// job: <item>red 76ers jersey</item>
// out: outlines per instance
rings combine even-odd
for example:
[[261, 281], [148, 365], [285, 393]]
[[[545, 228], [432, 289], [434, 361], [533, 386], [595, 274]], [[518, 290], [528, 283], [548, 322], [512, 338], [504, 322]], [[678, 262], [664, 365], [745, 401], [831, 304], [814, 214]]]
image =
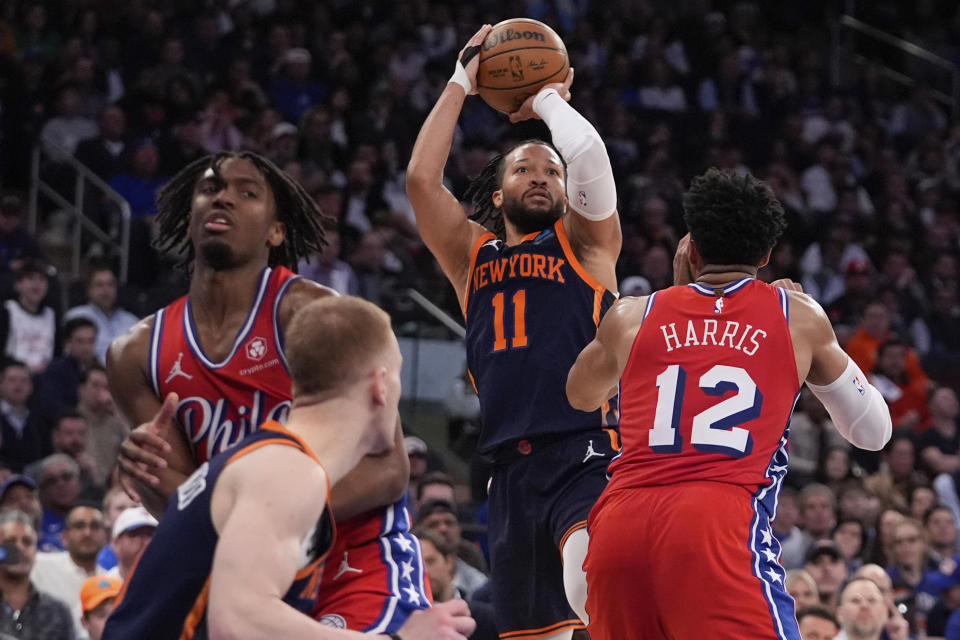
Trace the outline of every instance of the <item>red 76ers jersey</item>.
[[214, 362], [203, 353], [193, 323], [190, 298], [186, 295], [156, 313], [151, 339], [149, 369], [153, 388], [160, 398], [175, 391], [180, 397], [176, 415], [199, 466], [218, 453], [231, 447], [268, 420], [284, 423], [291, 404], [291, 383], [283, 350], [277, 314], [282, 295], [298, 277], [286, 268], [264, 269], [259, 280], [256, 298], [228, 356], [221, 362]]
[[789, 298], [783, 290], [750, 278], [727, 285], [721, 295], [698, 284], [666, 289], [651, 296], [620, 384], [622, 454], [610, 464], [611, 481], [608, 490], [696, 481], [711, 481], [741, 485], [753, 492], [763, 489], [764, 506], [773, 514], [779, 485], [787, 470], [787, 442], [789, 419], [800, 390], [789, 322]]

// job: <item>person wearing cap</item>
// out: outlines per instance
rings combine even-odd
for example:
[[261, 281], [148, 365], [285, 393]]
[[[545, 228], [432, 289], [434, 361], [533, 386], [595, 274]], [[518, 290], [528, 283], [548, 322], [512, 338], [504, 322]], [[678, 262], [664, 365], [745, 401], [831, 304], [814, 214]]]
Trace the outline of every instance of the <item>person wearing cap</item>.
[[52, 308], [43, 304], [49, 288], [49, 277], [46, 265], [36, 260], [25, 260], [16, 273], [14, 287], [17, 295], [15, 299], [5, 301], [0, 309], [0, 345], [4, 345], [4, 355], [27, 364], [32, 376], [41, 373], [53, 359], [56, 342], [56, 318]]
[[124, 582], [129, 576], [136, 562], [142, 551], [149, 543], [158, 525], [158, 521], [141, 505], [124, 510], [117, 518], [112, 527], [112, 540], [111, 545], [114, 550], [117, 560], [117, 565], [107, 573], [120, 577]]
[[308, 50], [303, 48], [291, 48], [281, 58], [277, 74], [271, 80], [268, 93], [271, 103], [283, 114], [285, 121], [298, 122], [303, 114], [310, 106], [322, 102], [327, 92], [324, 86], [313, 81], [311, 77], [312, 67], [312, 56]]
[[[107, 492], [103, 499], [102, 508], [104, 519], [104, 524], [108, 531], [112, 532], [114, 524], [121, 513], [130, 508], [140, 506], [118, 485], [114, 485]], [[117, 566], [118, 562], [112, 544], [106, 544], [98, 555], [97, 564], [109, 571]]]
[[270, 141], [266, 153], [267, 157], [280, 167], [285, 167], [288, 163], [296, 161], [297, 157], [299, 141], [299, 131], [296, 126], [288, 122], [282, 122], [275, 124], [271, 132]]
[[115, 575], [102, 574], [85, 579], [80, 590], [80, 596], [82, 611], [82, 625], [88, 634], [89, 640], [101, 640], [106, 621], [114, 606], [116, 598], [122, 587], [124, 581]]
[[836, 616], [842, 630], [836, 640], [879, 640], [885, 636], [889, 640], [909, 640], [909, 625], [896, 608], [888, 606], [878, 586], [871, 580], [864, 578], [855, 578], [844, 587], [840, 596]]
[[94, 507], [80, 505], [71, 510], [67, 516], [63, 533], [63, 541], [67, 551], [57, 552], [42, 552], [38, 554], [30, 576], [38, 589], [52, 595], [69, 606], [78, 638], [86, 638], [85, 632], [81, 623], [82, 613], [79, 593], [82, 583], [87, 578], [107, 571], [95, 563], [99, 552], [106, 543], [107, 535], [101, 511]]
[[15, 474], [8, 477], [0, 486], [0, 511], [19, 510], [31, 516], [34, 521], [34, 529], [38, 527], [41, 520], [43, 511], [40, 501], [36, 482], [28, 476], [20, 474]]
[[807, 553], [804, 570], [812, 576], [817, 586], [820, 598], [820, 604], [831, 610], [835, 609], [840, 589], [848, 575], [849, 571], [838, 546], [831, 539], [821, 539], [814, 542]]
[[65, 640], [73, 638], [74, 628], [71, 614], [66, 604], [39, 589], [31, 580], [31, 574], [37, 554], [37, 534], [30, 515], [18, 510], [0, 511], [0, 547], [5, 552], [0, 563], [0, 634], [7, 634], [16, 638], [53, 638]]
[[453, 584], [465, 598], [470, 598], [475, 591], [487, 583], [488, 578], [475, 564], [481, 564], [483, 560], [476, 546], [462, 539], [462, 532], [454, 503], [443, 499], [432, 499], [424, 502], [417, 513], [416, 526], [424, 530], [432, 531], [443, 538], [449, 545], [457, 551], [457, 558]]

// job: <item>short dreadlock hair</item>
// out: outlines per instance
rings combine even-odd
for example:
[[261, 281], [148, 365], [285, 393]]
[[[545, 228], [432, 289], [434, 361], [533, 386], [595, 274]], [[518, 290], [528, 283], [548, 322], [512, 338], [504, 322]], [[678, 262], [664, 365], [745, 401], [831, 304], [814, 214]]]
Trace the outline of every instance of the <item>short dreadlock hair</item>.
[[273, 194], [277, 220], [285, 225], [285, 236], [281, 245], [271, 248], [268, 263], [271, 267], [281, 265], [295, 271], [299, 260], [323, 248], [326, 244], [324, 225], [330, 220], [300, 184], [265, 157], [249, 151], [221, 152], [200, 158], [189, 164], [172, 178], [160, 191], [157, 198], [157, 221], [159, 229], [153, 245], [160, 252], [186, 249], [185, 256], [180, 266], [189, 268], [195, 256], [195, 249], [189, 239], [189, 222], [195, 186], [206, 171], [211, 168], [218, 175], [222, 163], [228, 158], [242, 158], [254, 165], [265, 177]]
[[683, 197], [684, 218], [698, 251], [706, 263], [718, 265], [734, 265], [741, 264], [758, 265], [774, 246], [786, 227], [783, 207], [769, 187], [753, 176], [712, 168], [704, 174], [693, 179], [690, 187]]
[[530, 138], [515, 144], [505, 151], [492, 157], [478, 175], [472, 179], [464, 194], [464, 199], [470, 202], [473, 206], [473, 210], [469, 217], [502, 240], [505, 240], [505, 224], [502, 209], [496, 208], [492, 202], [492, 194], [502, 187], [505, 168], [505, 157], [516, 149], [527, 144], [537, 144], [545, 146], [555, 151], [560, 158], [564, 171], [564, 180], [566, 180], [566, 162], [560, 153], [551, 143], [541, 139]]

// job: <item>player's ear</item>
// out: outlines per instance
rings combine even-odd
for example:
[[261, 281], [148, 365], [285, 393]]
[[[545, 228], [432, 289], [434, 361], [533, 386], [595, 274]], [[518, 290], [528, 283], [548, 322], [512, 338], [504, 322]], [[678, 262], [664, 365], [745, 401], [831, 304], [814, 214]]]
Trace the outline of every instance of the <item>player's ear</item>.
[[371, 384], [370, 388], [372, 398], [376, 406], [386, 406], [388, 398], [387, 380], [387, 372], [386, 368], [381, 366], [374, 369], [371, 375]]
[[689, 247], [688, 256], [692, 274], [693, 274], [695, 278], [704, 265], [704, 261], [692, 237], [689, 239]]
[[268, 237], [268, 244], [272, 247], [277, 247], [281, 245], [285, 239], [286, 229], [285, 224], [276, 220], [271, 225]]
[[491, 194], [491, 200], [494, 207], [498, 209], [502, 208], [503, 202], [503, 189], [498, 189]]
[[758, 268], [762, 268], [768, 264], [771, 257], [772, 251], [772, 247], [771, 249], [767, 251], [765, 255], [761, 261], [758, 266]]

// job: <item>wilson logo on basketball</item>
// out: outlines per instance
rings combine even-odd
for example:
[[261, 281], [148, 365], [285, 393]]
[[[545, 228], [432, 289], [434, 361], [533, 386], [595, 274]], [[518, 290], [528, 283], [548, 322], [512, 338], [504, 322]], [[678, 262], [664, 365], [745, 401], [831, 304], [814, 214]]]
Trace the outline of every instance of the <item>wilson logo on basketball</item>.
[[261, 360], [266, 354], [268, 350], [267, 341], [263, 338], [259, 337], [255, 337], [246, 343], [245, 351], [247, 356], [250, 360], [257, 361]]
[[519, 32], [509, 28], [503, 32], [492, 35], [485, 40], [483, 44], [483, 50], [488, 51], [500, 44], [512, 41], [521, 40], [533, 40], [541, 42], [546, 42], [545, 34], [534, 31], [525, 31]]

